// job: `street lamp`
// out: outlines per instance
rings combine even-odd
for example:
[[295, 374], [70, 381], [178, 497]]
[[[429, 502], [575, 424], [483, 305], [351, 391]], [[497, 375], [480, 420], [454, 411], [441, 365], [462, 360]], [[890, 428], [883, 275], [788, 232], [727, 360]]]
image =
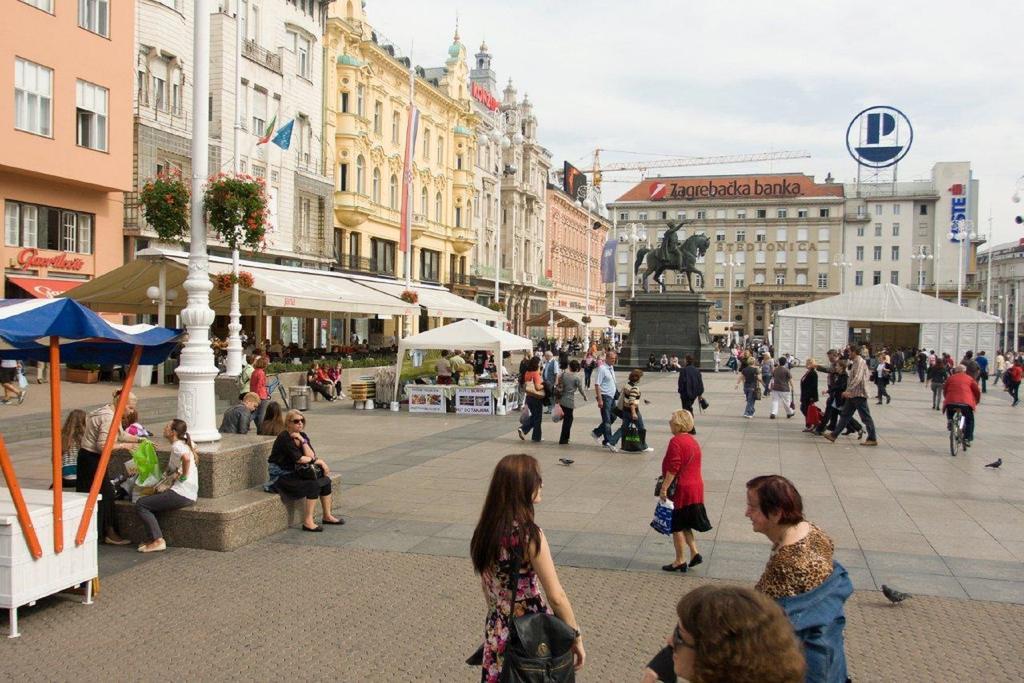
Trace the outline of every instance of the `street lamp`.
[[845, 254], [839, 254], [832, 263], [832, 266], [840, 269], [841, 294], [845, 294], [845, 274], [847, 269], [854, 265], [850, 262], [845, 260]]
[[[592, 236], [593, 230], [600, 227], [600, 222], [595, 220], [591, 226], [591, 212], [596, 211], [598, 204], [597, 198], [599, 190], [591, 185], [582, 185], [577, 188], [576, 197], [576, 205], [586, 211], [587, 224], [594, 229], [587, 230], [587, 238], [585, 298], [585, 317], [590, 319], [591, 301]], [[588, 345], [590, 340], [589, 322], [585, 322], [584, 332]]]
[[958, 243], [959, 250], [958, 255], [957, 305], [963, 306], [962, 296], [963, 286], [964, 242], [970, 240], [973, 236], [972, 230], [973, 226], [973, 222], [966, 219], [961, 219], [953, 222], [951, 230], [948, 234], [950, 241]]
[[730, 254], [724, 264], [727, 268], [728, 288], [727, 307], [728, 315], [727, 319], [729, 327], [728, 326], [729, 346], [731, 347], [734, 337], [733, 325], [735, 317], [732, 305], [732, 293], [734, 282], [734, 268], [743, 264], [736, 260], [734, 254]]
[[927, 245], [920, 245], [918, 253], [911, 255], [910, 258], [918, 263], [918, 268], [917, 287], [919, 292], [923, 292], [924, 278], [924, 262], [933, 260], [933, 255], [927, 253]]
[[640, 226], [636, 223], [630, 223], [628, 226], [628, 232], [618, 236], [619, 242], [630, 245], [630, 258], [628, 266], [630, 274], [630, 296], [635, 298], [635, 275], [633, 271], [635, 262], [637, 245], [646, 243], [647, 239], [646, 232], [638, 233]]
[[504, 160], [504, 152], [515, 146], [523, 145], [524, 138], [519, 129], [519, 113], [517, 109], [512, 108], [505, 110], [495, 110], [490, 133], [482, 132], [477, 140], [481, 144], [485, 144], [489, 141], [499, 146], [500, 171], [501, 175], [498, 181], [497, 196], [498, 203], [497, 208], [494, 255], [495, 260], [494, 289], [494, 296], [495, 302], [500, 302], [501, 245], [502, 211], [502, 188], [503, 178], [514, 175], [517, 171], [515, 164], [505, 165]]

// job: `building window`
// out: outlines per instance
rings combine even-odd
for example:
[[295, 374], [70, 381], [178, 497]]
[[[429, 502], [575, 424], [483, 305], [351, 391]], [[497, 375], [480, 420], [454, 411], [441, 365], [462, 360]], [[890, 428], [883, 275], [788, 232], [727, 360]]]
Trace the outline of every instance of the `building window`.
[[338, 177], [339, 183], [338, 187], [339, 191], [345, 192], [348, 191], [348, 164], [343, 163], [338, 166]]
[[421, 190], [420, 199], [420, 212], [424, 221], [428, 219], [429, 197], [427, 188], [423, 187]]
[[746, 219], [747, 215], [747, 213], [746, 209], [737, 209], [736, 212], [736, 218], [739, 219]]
[[786, 284], [786, 276], [784, 271], [776, 271], [775, 276], [775, 284], [781, 286]]
[[755, 234], [755, 242], [762, 243], [766, 242], [766, 231], [762, 229], [758, 229]]
[[767, 214], [767, 209], [756, 209], [755, 212], [755, 217], [761, 219], [762, 219], [766, 218]]
[[779, 209], [777, 209], [777, 218], [787, 218], [787, 210], [783, 208]]
[[397, 144], [399, 143], [400, 117], [400, 112], [394, 112], [392, 116], [392, 122], [391, 131], [392, 143]]
[[437, 161], [440, 165], [444, 163], [444, 140], [442, 136], [438, 136], [437, 141]]
[[715, 241], [718, 242], [725, 242], [725, 231], [719, 230], [720, 231], [716, 231], [715, 237]]
[[714, 279], [714, 287], [719, 289], [724, 287], [724, 274], [720, 273], [716, 273]]
[[[259, 88], [255, 88], [253, 96], [252, 118], [253, 124], [252, 133], [259, 137], [265, 136], [268, 104], [268, 92]], [[154, 76], [154, 89], [156, 89], [157, 80]], [[160, 108], [158, 104], [157, 108]]]
[[642, 221], [646, 221], [648, 219], [648, 215], [646, 211], [640, 211], [638, 214], [638, 220]]
[[765, 284], [765, 275], [764, 271], [756, 271], [755, 275], [754, 284], [761, 285]]
[[663, 220], [667, 220], [668, 216], [668, 212], [666, 211], [661, 211], [660, 214], [660, 218]]
[[342, 113], [349, 113], [349, 94], [346, 90], [339, 93], [338, 109]]
[[454, 217], [455, 227], [462, 227], [462, 207], [456, 206], [454, 210], [455, 214]]
[[430, 136], [430, 131], [429, 127], [424, 129], [423, 150], [423, 160], [430, 160], [430, 149], [431, 145]]
[[896, 203], [895, 202], [892, 206], [892, 211], [893, 215], [900, 215], [900, 204]]
[[919, 215], [923, 216], [928, 215], [928, 208], [926, 204], [921, 204], [919, 207]]
[[830, 241], [830, 229], [826, 227], [818, 228], [818, 242], [826, 242]]
[[856, 231], [857, 236], [860, 237], [864, 237], [865, 235], [865, 227], [862, 225], [858, 225]]
[[817, 263], [826, 265], [829, 263], [830, 253], [826, 250], [819, 250], [818, 252]]
[[738, 274], [736, 274], [734, 282], [734, 287], [741, 289], [745, 287], [745, 276], [742, 272]]
[[898, 261], [900, 257], [900, 246], [891, 246], [891, 260]]
[[379, 168], [374, 168], [372, 176], [372, 202], [379, 204], [381, 200], [381, 176]]
[[783, 227], [781, 228], [777, 228], [776, 241], [783, 242], [787, 241], [787, 229]]
[[308, 79], [310, 78], [310, 65], [311, 43], [307, 38], [295, 34], [295, 39], [294, 48], [296, 56], [297, 66], [297, 74], [302, 77]]
[[356, 114], [360, 117], [365, 117], [365, 86], [362, 84], [357, 84]]
[[864, 246], [857, 246], [855, 250], [855, 259], [858, 261], [864, 261]]
[[398, 181], [396, 175], [392, 174], [390, 178], [389, 191], [389, 205], [391, 209], [398, 209]]
[[442, 223], [443, 209], [443, 201], [441, 192], [437, 192], [435, 196], [435, 219], [437, 223]]
[[741, 243], [745, 242], [745, 230], [736, 230], [736, 242]]
[[107, 151], [107, 119], [108, 89], [84, 81], [78, 80], [76, 84], [76, 95], [77, 145], [101, 151]]
[[892, 225], [892, 236], [895, 237], [899, 237], [900, 233], [900, 224], [895, 222]]
[[899, 271], [891, 271], [890, 276], [890, 280], [891, 284], [895, 285], [899, 285]]
[[371, 268], [374, 272], [393, 275], [395, 271], [396, 242], [376, 238], [371, 238]]
[[51, 207], [11, 201], [6, 201], [4, 208], [5, 243], [11, 247], [40, 248], [75, 253], [88, 254], [92, 253], [92, 243], [93, 215]]
[[365, 194], [365, 161], [363, 155], [358, 155], [356, 162], [356, 192], [360, 194]]
[[881, 237], [882, 235], [882, 223], [875, 223], [874, 226], [874, 236], [877, 237]]
[[383, 103], [380, 101], [376, 101], [374, 105], [373, 124], [373, 129], [375, 134], [382, 134]]
[[78, 5], [78, 25], [83, 28], [89, 31], [105, 37], [109, 37], [109, 13], [108, 0], [79, 0]]
[[807, 218], [808, 216], [808, 211], [806, 208], [802, 208], [797, 210], [797, 217], [800, 218]]
[[441, 256], [440, 252], [426, 249], [420, 249], [420, 277], [421, 281], [440, 282], [440, 264]]
[[776, 255], [775, 264], [785, 264], [787, 261], [787, 252], [779, 250], [781, 251], [775, 251]]
[[798, 285], [807, 286], [807, 272], [798, 272], [796, 275], [796, 284]]
[[696, 213], [696, 220], [705, 220], [706, 218], [706, 214], [707, 214], [706, 210], [697, 210]]
[[361, 235], [357, 232], [350, 232], [348, 238], [348, 252], [350, 257], [357, 260], [361, 255]]
[[863, 286], [863, 276], [864, 272], [859, 270], [855, 272], [855, 286]]
[[745, 264], [746, 260], [745, 257], [746, 251], [739, 251], [734, 254], [735, 262], [741, 265]]
[[53, 0], [20, 0], [25, 3], [48, 13], [53, 14]]
[[873, 246], [873, 261], [880, 261], [882, 256], [882, 246]]
[[765, 252], [761, 251], [757, 251], [759, 252], [755, 252], [755, 263], [762, 264], [766, 263], [766, 259]]
[[820, 289], [827, 289], [829, 285], [829, 278], [828, 273], [818, 273], [817, 278], [817, 287]]
[[797, 235], [796, 240], [799, 242], [806, 242], [808, 239], [808, 230], [805, 228], [797, 228]]
[[873, 285], [881, 284], [881, 271], [873, 271], [873, 277], [872, 275]]
[[47, 67], [19, 58], [15, 58], [15, 127], [20, 130], [49, 137], [52, 130], [52, 87], [53, 71]]
[[627, 221], [629, 218], [629, 213], [627, 212], [619, 212], [618, 219], [621, 221]]
[[830, 209], [828, 208], [820, 208], [819, 211], [819, 218], [828, 218], [830, 215]]
[[804, 264], [808, 263], [808, 251], [797, 251], [797, 264]]
[[718, 250], [715, 254], [715, 263], [721, 265], [725, 264], [725, 253]]
[[676, 215], [677, 220], [685, 220], [687, 216], [687, 212], [684, 210], [677, 210]]
[[919, 289], [923, 289], [925, 285], [925, 280], [926, 278], [925, 271], [922, 269], [918, 271], [918, 285]]
[[617, 285], [620, 287], [626, 287], [629, 285], [628, 280], [628, 274], [622, 273], [617, 275]]
[[874, 215], [877, 216], [881, 216], [883, 212], [883, 205], [881, 204], [875, 204], [874, 207]]

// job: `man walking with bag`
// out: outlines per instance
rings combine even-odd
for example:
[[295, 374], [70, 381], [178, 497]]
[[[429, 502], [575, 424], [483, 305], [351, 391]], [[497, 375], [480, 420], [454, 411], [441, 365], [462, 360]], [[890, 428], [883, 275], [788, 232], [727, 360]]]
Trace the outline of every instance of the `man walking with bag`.
[[612, 452], [617, 452], [617, 448], [612, 444], [612, 436], [611, 425], [613, 421], [613, 412], [617, 390], [614, 365], [617, 360], [616, 352], [610, 351], [606, 354], [605, 362], [597, 367], [594, 382], [597, 404], [601, 414], [601, 423], [592, 430], [592, 437], [598, 445], [603, 445]]
[[851, 363], [849, 373], [848, 389], [841, 394], [845, 400], [835, 427], [830, 433], [823, 434], [825, 438], [831, 442], [835, 442], [838, 436], [846, 427], [854, 412], [858, 413], [868, 432], [868, 438], [860, 445], [867, 446], [877, 446], [876, 432], [875, 427], [867, 402], [867, 384], [870, 372], [865, 358], [868, 354], [867, 347], [863, 348], [859, 356], [852, 347], [848, 347], [848, 352]]
[[686, 354], [684, 361], [684, 366], [679, 375], [677, 387], [683, 409], [694, 415], [693, 406], [696, 401], [701, 398], [704, 392], [704, 387], [700, 370], [696, 368], [694, 357], [690, 354]]

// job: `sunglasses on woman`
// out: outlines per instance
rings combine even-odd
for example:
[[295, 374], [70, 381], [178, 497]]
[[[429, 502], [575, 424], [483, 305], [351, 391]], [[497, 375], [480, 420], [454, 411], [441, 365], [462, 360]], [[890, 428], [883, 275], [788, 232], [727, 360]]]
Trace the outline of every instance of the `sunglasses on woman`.
[[672, 650], [678, 650], [681, 646], [689, 649], [695, 649], [695, 645], [685, 641], [682, 636], [679, 625], [677, 624], [672, 636]]
[[293, 419], [292, 418], [291, 423], [296, 424], [304, 424], [305, 422], [304, 418], [299, 418], [297, 419]]

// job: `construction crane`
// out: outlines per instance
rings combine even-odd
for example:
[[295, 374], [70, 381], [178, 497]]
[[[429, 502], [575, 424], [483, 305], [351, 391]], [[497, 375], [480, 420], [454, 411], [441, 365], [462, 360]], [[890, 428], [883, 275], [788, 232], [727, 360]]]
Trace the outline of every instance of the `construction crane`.
[[582, 171], [593, 175], [592, 184], [600, 188], [602, 173], [624, 171], [640, 171], [642, 177], [646, 178], [648, 169], [730, 164], [810, 158], [810, 154], [805, 151], [780, 151], [749, 154], [729, 155], [702, 157], [691, 157], [669, 158], [644, 161], [616, 163], [608, 164], [602, 167], [600, 163], [600, 155], [601, 151], [610, 152], [620, 151], [596, 148], [593, 154], [593, 168]]

